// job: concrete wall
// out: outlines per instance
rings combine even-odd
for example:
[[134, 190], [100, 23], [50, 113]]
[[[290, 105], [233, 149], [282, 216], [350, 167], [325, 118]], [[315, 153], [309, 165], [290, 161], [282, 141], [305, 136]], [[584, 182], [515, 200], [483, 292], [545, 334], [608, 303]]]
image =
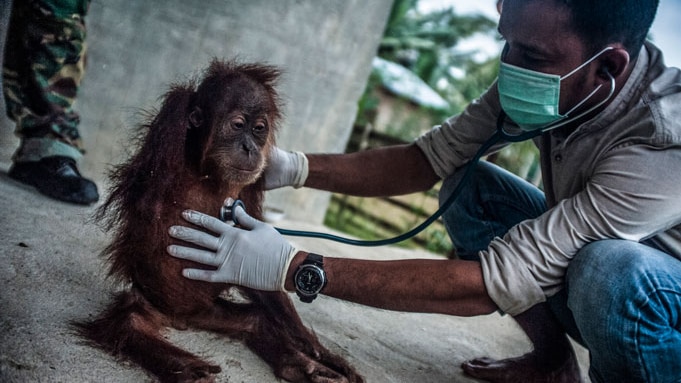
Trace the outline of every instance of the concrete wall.
[[[89, 52], [87, 72], [76, 108], [82, 116], [81, 131], [89, 151], [82, 164], [82, 171], [104, 187], [106, 167], [125, 158], [128, 130], [139, 121], [139, 109], [155, 107], [168, 84], [194, 74], [205, 66], [212, 57], [240, 57], [242, 61], [262, 61], [279, 66], [286, 72], [279, 88], [286, 103], [284, 125], [278, 140], [281, 148], [311, 152], [339, 152], [344, 149], [356, 111], [356, 103], [364, 88], [392, 0], [207, 0], [197, 1], [175, 0], [94, 0], [87, 20]], [[321, 223], [329, 200], [327, 192], [287, 189], [268, 193], [267, 205], [284, 209], [287, 217]], [[15, 143], [7, 140], [14, 126], [4, 116], [0, 122], [2, 145], [0, 162], [8, 162]]]

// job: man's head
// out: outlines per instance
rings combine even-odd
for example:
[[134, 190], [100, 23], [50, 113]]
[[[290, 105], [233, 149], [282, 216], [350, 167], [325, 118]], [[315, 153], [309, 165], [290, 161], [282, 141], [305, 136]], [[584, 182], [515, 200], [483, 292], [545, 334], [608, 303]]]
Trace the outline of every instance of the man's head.
[[[594, 53], [610, 43], [621, 43], [632, 59], [636, 58], [652, 24], [659, 4], [659, 0], [538, 0], [541, 2], [564, 6], [569, 13], [569, 22], [573, 30], [581, 39], [584, 44]], [[535, 0], [498, 0], [497, 7], [501, 13], [502, 5], [506, 8], [522, 6]]]
[[[564, 113], [584, 100], [588, 100], [579, 109], [584, 110], [607, 98], [611, 87], [611, 76], [616, 82], [616, 94], [621, 89], [631, 72], [633, 65], [654, 18], [659, 0], [504, 0], [499, 26], [499, 31], [507, 43], [502, 54], [502, 61], [511, 65], [543, 73], [564, 76], [607, 47], [613, 48], [601, 54], [578, 71], [561, 82], [559, 112]], [[599, 87], [599, 91], [590, 98], [589, 94]]]
[[558, 0], [570, 10], [571, 16], [571, 22], [575, 30], [581, 37], [584, 43], [594, 52], [611, 43], [621, 43], [632, 59], [636, 58], [652, 24], [658, 7], [659, 0]]

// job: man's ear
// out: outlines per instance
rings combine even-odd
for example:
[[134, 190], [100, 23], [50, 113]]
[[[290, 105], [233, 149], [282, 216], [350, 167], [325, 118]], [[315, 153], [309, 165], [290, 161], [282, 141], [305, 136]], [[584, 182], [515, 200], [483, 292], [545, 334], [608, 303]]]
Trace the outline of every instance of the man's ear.
[[[623, 47], [617, 47], [603, 53], [601, 57], [598, 59], [599, 67], [596, 73], [597, 78], [605, 82], [609, 82], [610, 80], [609, 74], [615, 78], [615, 80], [619, 80], [623, 75], [627, 75], [629, 72], [630, 57], [628, 52]], [[621, 83], [621, 80], [616, 82]]]
[[203, 113], [201, 109], [199, 107], [195, 106], [193, 110], [190, 113], [188, 118], [190, 123], [192, 127], [198, 127], [202, 125], [203, 121]]

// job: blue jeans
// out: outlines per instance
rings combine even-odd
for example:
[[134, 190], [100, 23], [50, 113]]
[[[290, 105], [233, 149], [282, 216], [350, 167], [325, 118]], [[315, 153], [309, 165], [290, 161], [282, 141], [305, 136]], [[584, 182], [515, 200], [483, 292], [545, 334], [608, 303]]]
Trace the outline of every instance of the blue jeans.
[[[565, 289], [548, 299], [549, 304], [568, 334], [589, 350], [591, 360], [589, 374], [593, 382], [681, 382], [681, 261], [649, 245], [625, 240], [610, 239], [592, 242], [578, 251], [567, 270]], [[538, 188], [493, 164], [480, 162], [453, 205], [442, 217], [460, 259], [479, 260], [477, 252], [486, 248], [495, 236], [503, 236], [509, 228], [522, 221], [539, 216], [546, 210], [544, 195]], [[463, 170], [444, 180], [440, 195], [440, 204], [449, 196], [461, 179]]]

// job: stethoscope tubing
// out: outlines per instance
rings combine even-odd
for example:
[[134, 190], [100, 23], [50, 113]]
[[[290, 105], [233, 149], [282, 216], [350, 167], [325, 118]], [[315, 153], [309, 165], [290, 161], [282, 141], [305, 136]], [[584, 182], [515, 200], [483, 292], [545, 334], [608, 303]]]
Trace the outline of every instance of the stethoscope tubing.
[[275, 227], [280, 234], [287, 236], [318, 238], [355, 246], [370, 247], [389, 245], [401, 242], [411, 238], [417, 235], [442, 216], [447, 209], [449, 209], [461, 192], [462, 188], [472, 175], [479, 161], [492, 146], [502, 140], [510, 142], [521, 142], [535, 137], [542, 133], [543, 130], [530, 131], [517, 134], [511, 134], [506, 132], [503, 126], [506, 115], [502, 110], [497, 120], [497, 131], [479, 147], [476, 153], [467, 166], [464, 174], [454, 190], [437, 211], [417, 226], [407, 232], [391, 238], [376, 240], [361, 240], [343, 237], [327, 233], [309, 231], [293, 230]]

